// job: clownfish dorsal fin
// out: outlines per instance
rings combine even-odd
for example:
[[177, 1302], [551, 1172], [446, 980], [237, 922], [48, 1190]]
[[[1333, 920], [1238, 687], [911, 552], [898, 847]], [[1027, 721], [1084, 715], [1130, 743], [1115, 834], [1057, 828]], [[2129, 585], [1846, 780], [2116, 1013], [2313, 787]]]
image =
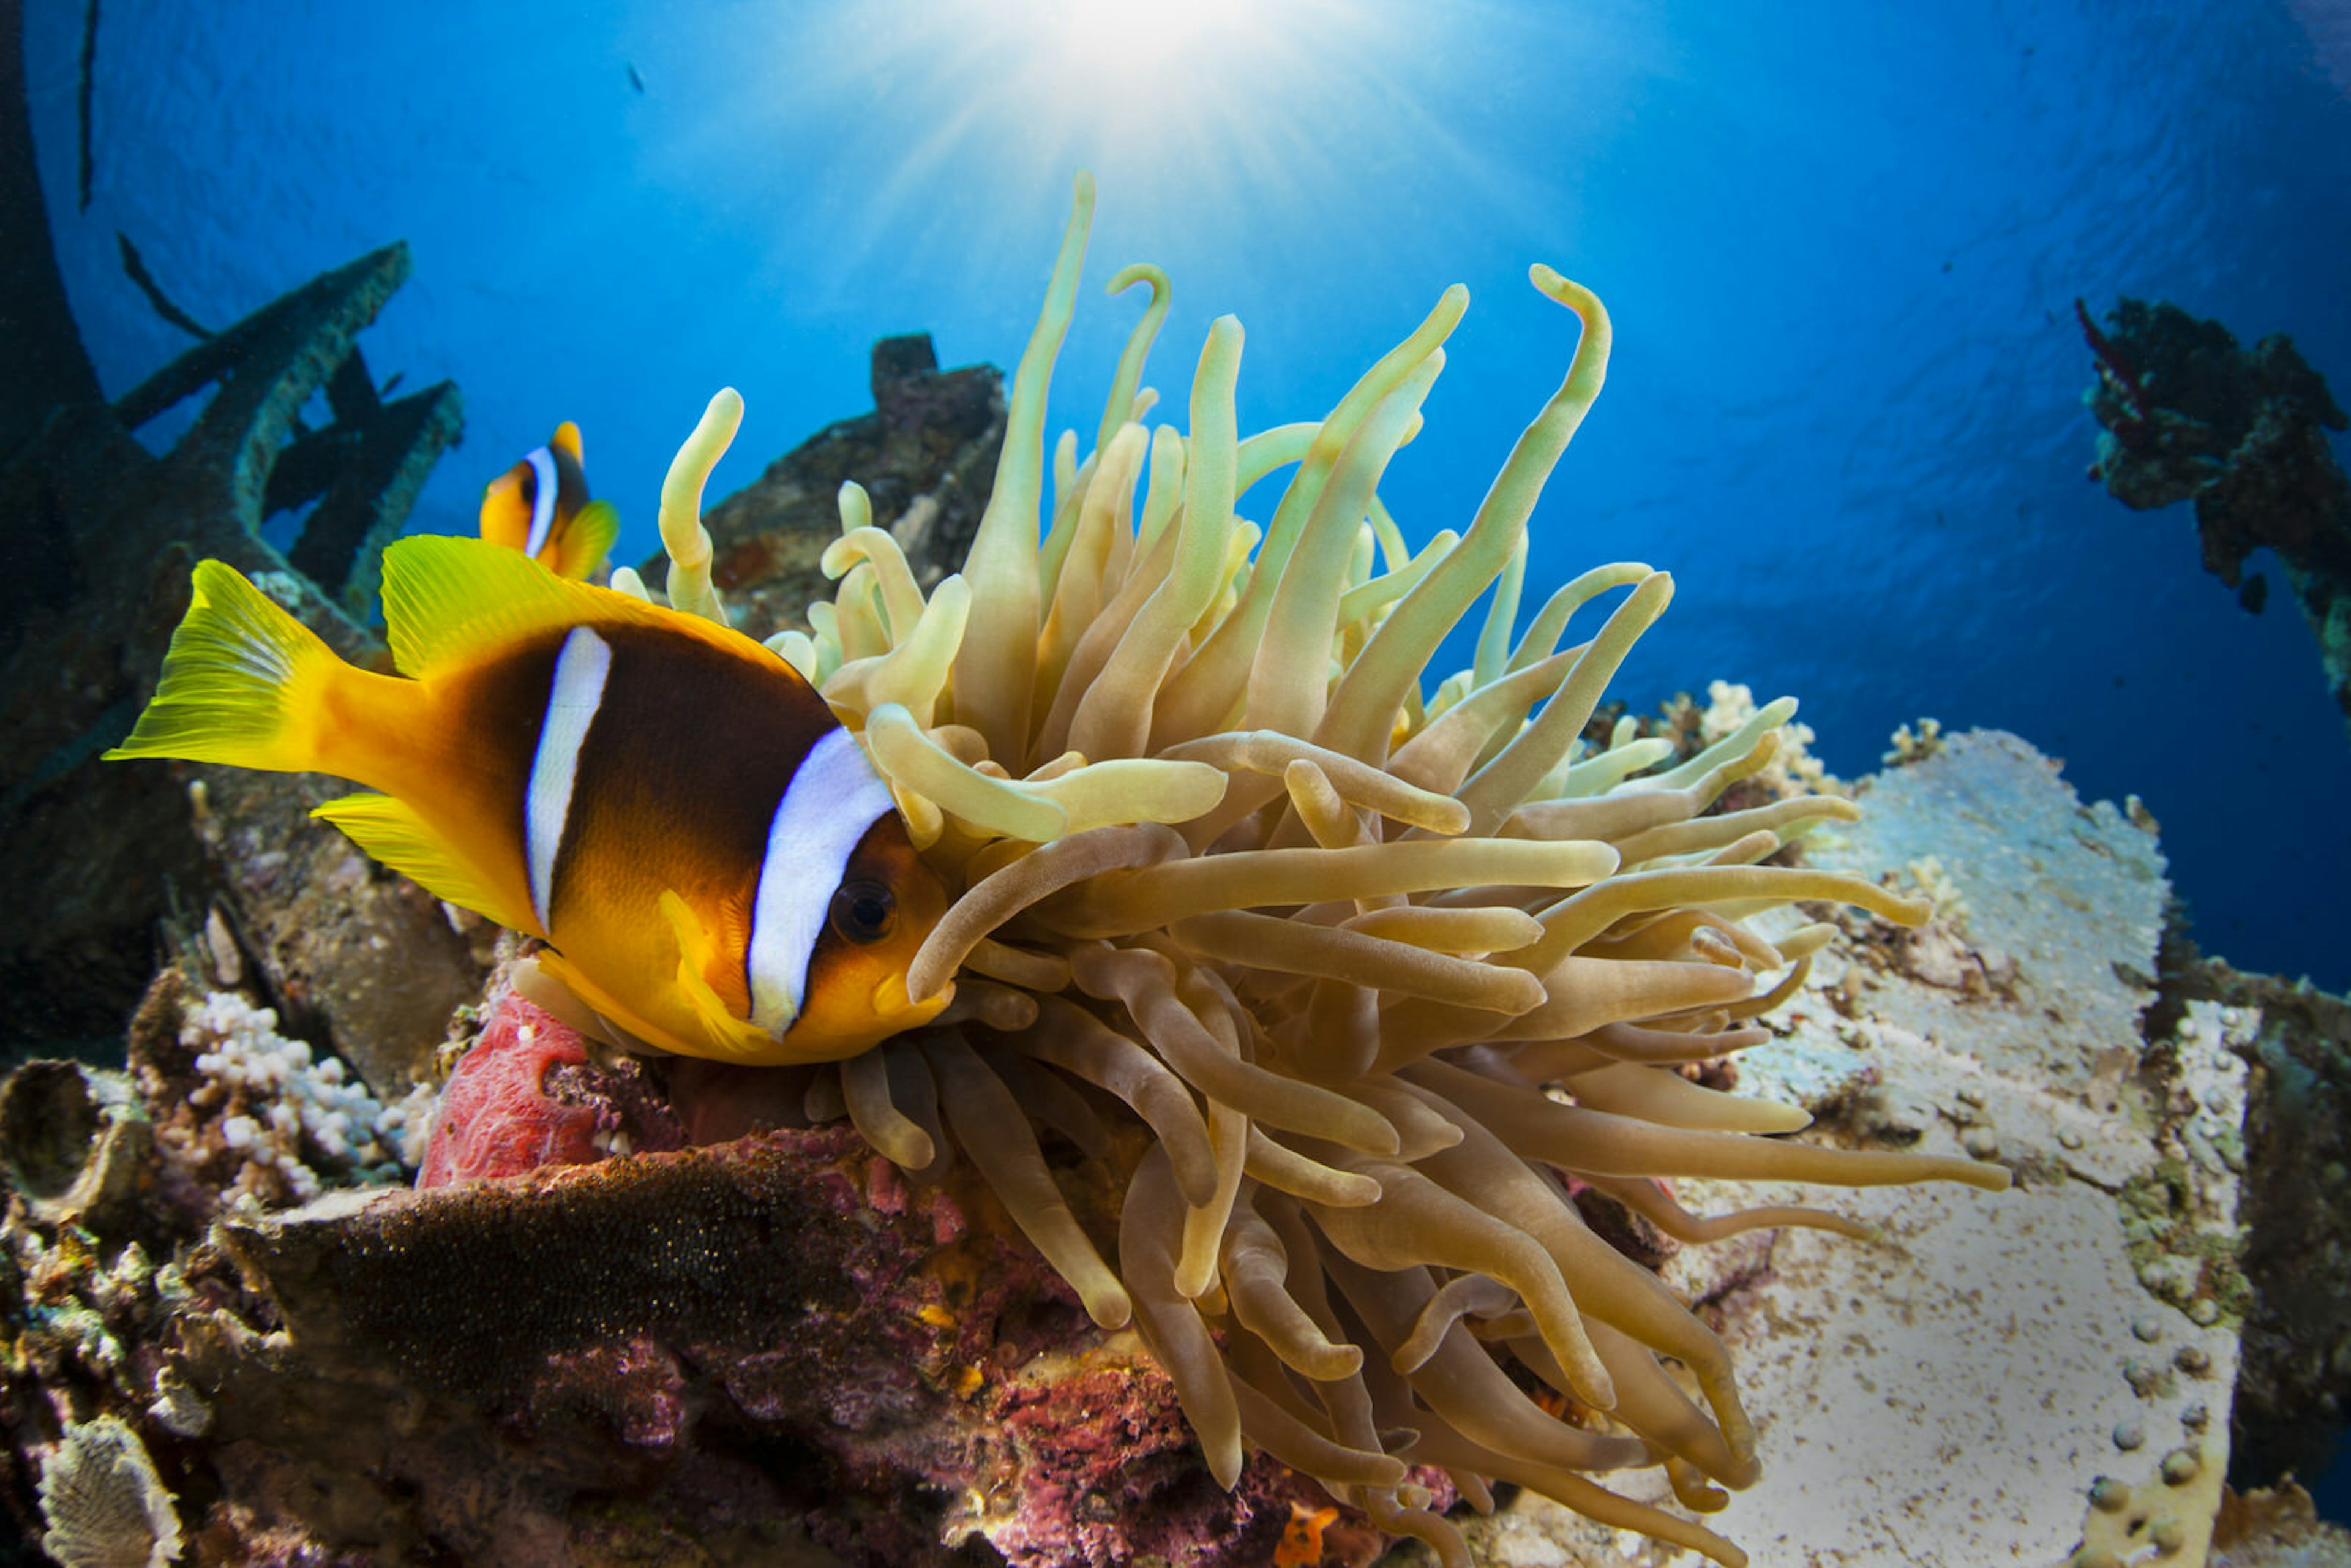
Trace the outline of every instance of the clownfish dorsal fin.
[[673, 890], [664, 890], [658, 904], [676, 937], [680, 953], [675, 981], [715, 1048], [711, 1054], [726, 1061], [767, 1061], [777, 1060], [777, 1041], [767, 1030], [735, 1015], [705, 978], [705, 968], [715, 956], [715, 944], [703, 924], [684, 899]]
[[560, 578], [519, 551], [479, 539], [447, 536], [416, 536], [395, 541], [383, 554], [383, 604], [389, 641], [400, 673], [416, 678], [477, 661], [494, 650], [539, 632], [596, 622], [676, 626], [683, 618], [623, 594]]
[[540, 936], [538, 921], [527, 903], [519, 905], [465, 860], [406, 802], [388, 795], [364, 792], [343, 797], [315, 808], [310, 815], [340, 829], [379, 862], [413, 880], [440, 899], [470, 910], [503, 926]]
[[559, 534], [554, 570], [561, 577], [576, 580], [587, 579], [610, 552], [619, 538], [620, 522], [616, 508], [608, 501], [595, 500], [584, 507]]
[[550, 446], [566, 453], [575, 465], [583, 463], [580, 432], [575, 422], [565, 421], [558, 425], [549, 443]]

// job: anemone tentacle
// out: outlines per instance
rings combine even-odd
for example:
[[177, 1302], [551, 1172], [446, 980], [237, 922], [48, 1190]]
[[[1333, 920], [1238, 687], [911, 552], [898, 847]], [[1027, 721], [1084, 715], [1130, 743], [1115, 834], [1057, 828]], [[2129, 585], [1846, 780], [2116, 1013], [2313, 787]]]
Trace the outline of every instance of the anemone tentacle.
[[[1803, 1113], [1698, 1089], [1674, 1069], [1760, 1042], [1748, 1019], [1792, 994], [1833, 926], [1766, 941], [1745, 920], [1794, 900], [1833, 900], [1915, 925], [1928, 908], [1856, 878], [1754, 862], [1852, 804], [1826, 796], [1708, 815], [1724, 791], [1771, 761], [1788, 700], [1685, 761], [1622, 722], [1588, 755], [1582, 740], [1610, 677], [1671, 600], [1671, 579], [1637, 562], [1601, 566], [1552, 592], [1510, 643], [1535, 502], [1604, 382], [1613, 332], [1598, 298], [1544, 266], [1530, 276], [1582, 329], [1563, 382], [1522, 434], [1468, 528], [1411, 550], [1378, 494], [1468, 300], [1458, 286], [1323, 418], [1243, 437], [1233, 409], [1243, 334], [1229, 316], [1210, 327], [1191, 391], [1188, 434], [1145, 429], [1142, 362], [1167, 311], [1165, 275], [1130, 267], [1111, 285], [1152, 284], [1087, 457], [1059, 448], [1051, 517], [1044, 518], [1044, 391], [1073, 309], [1094, 193], [1082, 174], [1043, 310], [1016, 376], [998, 482], [964, 570], [923, 598], [891, 539], [844, 491], [843, 536], [824, 556], [841, 588], [791, 648], [892, 786], [925, 859], [957, 897], [906, 977], [915, 998], [957, 986], [953, 1009], [862, 1061], [820, 1070], [817, 1109], [849, 1117], [885, 1157], [936, 1174], [957, 1143], [1104, 1327], [1132, 1321], [1168, 1374], [1217, 1479], [1232, 1486], [1252, 1444], [1454, 1563], [1466, 1551], [1405, 1467], [1439, 1467], [1473, 1500], [1499, 1479], [1731, 1564], [1744, 1555], [1701, 1526], [1607, 1491], [1590, 1473], [1657, 1464], [1688, 1508], [1756, 1480], [1755, 1440], [1720, 1341], [1662, 1285], [1587, 1228], [1569, 1186], [1586, 1185], [1690, 1242], [1790, 1223], [1864, 1234], [1853, 1220], [1792, 1206], [1698, 1217], [1656, 1186], [1656, 1176], [2006, 1186], [1998, 1166], [1782, 1142]], [[1031, 1115], [1113, 1163], [1124, 1203], [1110, 1260], [1077, 1222], [1028, 1123]], [[1499, 582], [1472, 668], [1437, 682], [1429, 664], [1455, 623]], [[1233, 515], [1238, 494], [1285, 464], [1295, 471], [1264, 528]], [[1559, 651], [1575, 612], [1623, 590], [1590, 641]], [[1573, 1426], [1522, 1392], [1513, 1366], [1576, 1413]], [[1696, 1403], [1660, 1368], [1677, 1358], [1698, 1384]]]

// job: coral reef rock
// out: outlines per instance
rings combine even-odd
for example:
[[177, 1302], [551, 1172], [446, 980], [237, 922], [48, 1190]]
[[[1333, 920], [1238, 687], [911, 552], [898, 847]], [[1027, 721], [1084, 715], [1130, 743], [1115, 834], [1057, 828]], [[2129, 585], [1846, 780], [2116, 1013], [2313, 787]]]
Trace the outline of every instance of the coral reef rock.
[[[1199, 1474], [1167, 1385], [1133, 1342], [1099, 1343], [1057, 1280], [1002, 1227], [974, 1222], [944, 1189], [913, 1195], [847, 1130], [784, 1131], [705, 1149], [644, 1155], [418, 1193], [340, 1194], [302, 1208], [227, 1220], [225, 1248], [269, 1310], [222, 1312], [183, 1328], [181, 1376], [236, 1424], [214, 1434], [240, 1456], [240, 1500], [269, 1507], [271, 1526], [344, 1547], [354, 1519], [375, 1551], [427, 1542], [452, 1561], [504, 1564], [519, 1539], [583, 1550], [590, 1538], [691, 1531], [703, 1521], [753, 1531], [795, 1518], [856, 1563], [949, 1563], [964, 1538], [984, 1536], [1011, 1561], [1074, 1564], [1189, 1548], [1196, 1562], [1249, 1560], [1196, 1551], [1290, 1500], [1278, 1478], [1254, 1477], [1258, 1499], [1229, 1500]], [[398, 1420], [351, 1423], [355, 1404], [385, 1405]], [[604, 1510], [613, 1495], [631, 1499], [626, 1526]], [[333, 1511], [308, 1501], [328, 1488], [343, 1495]]]

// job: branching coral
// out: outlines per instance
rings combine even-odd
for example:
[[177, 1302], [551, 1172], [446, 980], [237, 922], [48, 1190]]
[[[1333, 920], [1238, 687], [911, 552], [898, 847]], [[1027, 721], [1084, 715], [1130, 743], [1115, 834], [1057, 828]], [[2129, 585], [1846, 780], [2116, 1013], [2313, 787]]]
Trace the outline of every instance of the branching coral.
[[422, 1159], [432, 1090], [421, 1087], [402, 1102], [386, 1107], [348, 1072], [340, 1059], [316, 1060], [308, 1043], [279, 1036], [274, 1009], [254, 1008], [235, 992], [214, 992], [189, 1009], [181, 1037], [204, 1081], [186, 1096], [185, 1112], [162, 1124], [158, 1134], [166, 1148], [186, 1162], [226, 1160], [236, 1174], [225, 1187], [227, 1198], [274, 1204], [306, 1201], [334, 1185], [399, 1180]]
[[[1755, 1436], [1720, 1340], [1657, 1281], [1586, 1228], [1568, 1183], [1589, 1184], [1692, 1240], [1769, 1224], [1860, 1228], [1823, 1212], [1779, 1207], [1704, 1218], [1679, 1209], [1658, 1177], [2008, 1185], [1999, 1166], [1775, 1142], [1802, 1113], [1699, 1088], [1674, 1070], [1763, 1040], [1750, 1021], [1794, 992], [1832, 927], [1812, 925], [1774, 944], [1745, 922], [1792, 900], [1838, 900], [1915, 925], [1928, 906], [1855, 878], [1757, 864], [1811, 821], [1856, 811], [1825, 795], [1708, 816], [1725, 789], [1773, 765], [1790, 704], [1767, 706], [1663, 774], [1667, 746], [1631, 738], [1580, 757], [1577, 739], [1631, 644], [1667, 607], [1672, 580], [1638, 563], [1604, 566], [1561, 588], [1510, 642], [1537, 495], [1602, 387], [1611, 329], [1596, 298], [1544, 266], [1531, 281], [1583, 325], [1567, 378], [1520, 440], [1466, 532], [1410, 551], [1377, 495], [1387, 463], [1413, 434], [1468, 294], [1458, 286], [1320, 422], [1240, 436], [1233, 406], [1243, 331], [1230, 316], [1212, 324], [1193, 381], [1188, 433], [1145, 425], [1141, 369], [1167, 303], [1164, 275], [1132, 267], [1112, 284], [1151, 283], [1155, 303], [1126, 346], [1092, 455], [1062, 443], [1044, 528], [1046, 384], [1073, 309], [1093, 196], [1083, 175], [1040, 321], [1017, 373], [998, 480], [965, 569], [925, 595], [852, 486], [827, 565], [841, 589], [775, 645], [817, 684], [889, 780], [919, 848], [958, 895], [907, 977], [913, 997], [956, 991], [938, 1022], [820, 1073], [810, 1107], [847, 1117], [918, 1179], [966, 1154], [1103, 1328], [1134, 1324], [1171, 1377], [1215, 1477], [1232, 1485], [1251, 1443], [1457, 1566], [1467, 1552], [1409, 1469], [1434, 1466], [1475, 1501], [1495, 1478], [1531, 1487], [1595, 1518], [1740, 1563], [1738, 1548], [1694, 1522], [1609, 1492], [1590, 1473], [1660, 1464], [1684, 1505], [1705, 1511], [1758, 1476]], [[1058, 1183], [1039, 1125], [1117, 1172], [1125, 1191], [1115, 1239], [1090, 1233]], [[1439, 641], [1499, 581], [1472, 668], [1422, 693]], [[1235, 497], [1283, 465], [1292, 476], [1263, 527], [1234, 516]], [[1630, 590], [1588, 636], [1562, 649], [1573, 616], [1613, 590]]]

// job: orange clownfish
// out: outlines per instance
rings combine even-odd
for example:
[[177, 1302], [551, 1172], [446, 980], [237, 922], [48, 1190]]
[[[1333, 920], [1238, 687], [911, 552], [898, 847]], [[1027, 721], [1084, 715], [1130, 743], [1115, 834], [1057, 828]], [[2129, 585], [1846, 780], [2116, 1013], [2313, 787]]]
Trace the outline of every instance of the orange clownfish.
[[622, 1035], [671, 1052], [742, 1063], [778, 1064], [844, 1059], [938, 1014], [946, 998], [911, 1003], [904, 976], [947, 903], [942, 883], [918, 859], [886, 785], [818, 693], [781, 658], [730, 628], [556, 575], [522, 554], [477, 540], [425, 535], [396, 541], [384, 554], [383, 602], [398, 676], [356, 669], [227, 564], [207, 559], [195, 568], [193, 603], [172, 638], [157, 694], [113, 758], [164, 757], [340, 776], [371, 788], [316, 810], [371, 854], [443, 898], [549, 943], [540, 965]]
[[590, 501], [585, 481], [580, 432], [575, 423], [559, 423], [551, 439], [486, 486], [480, 509], [480, 535], [486, 541], [518, 549], [562, 577], [584, 580], [598, 570], [618, 538], [618, 514], [609, 502]]

